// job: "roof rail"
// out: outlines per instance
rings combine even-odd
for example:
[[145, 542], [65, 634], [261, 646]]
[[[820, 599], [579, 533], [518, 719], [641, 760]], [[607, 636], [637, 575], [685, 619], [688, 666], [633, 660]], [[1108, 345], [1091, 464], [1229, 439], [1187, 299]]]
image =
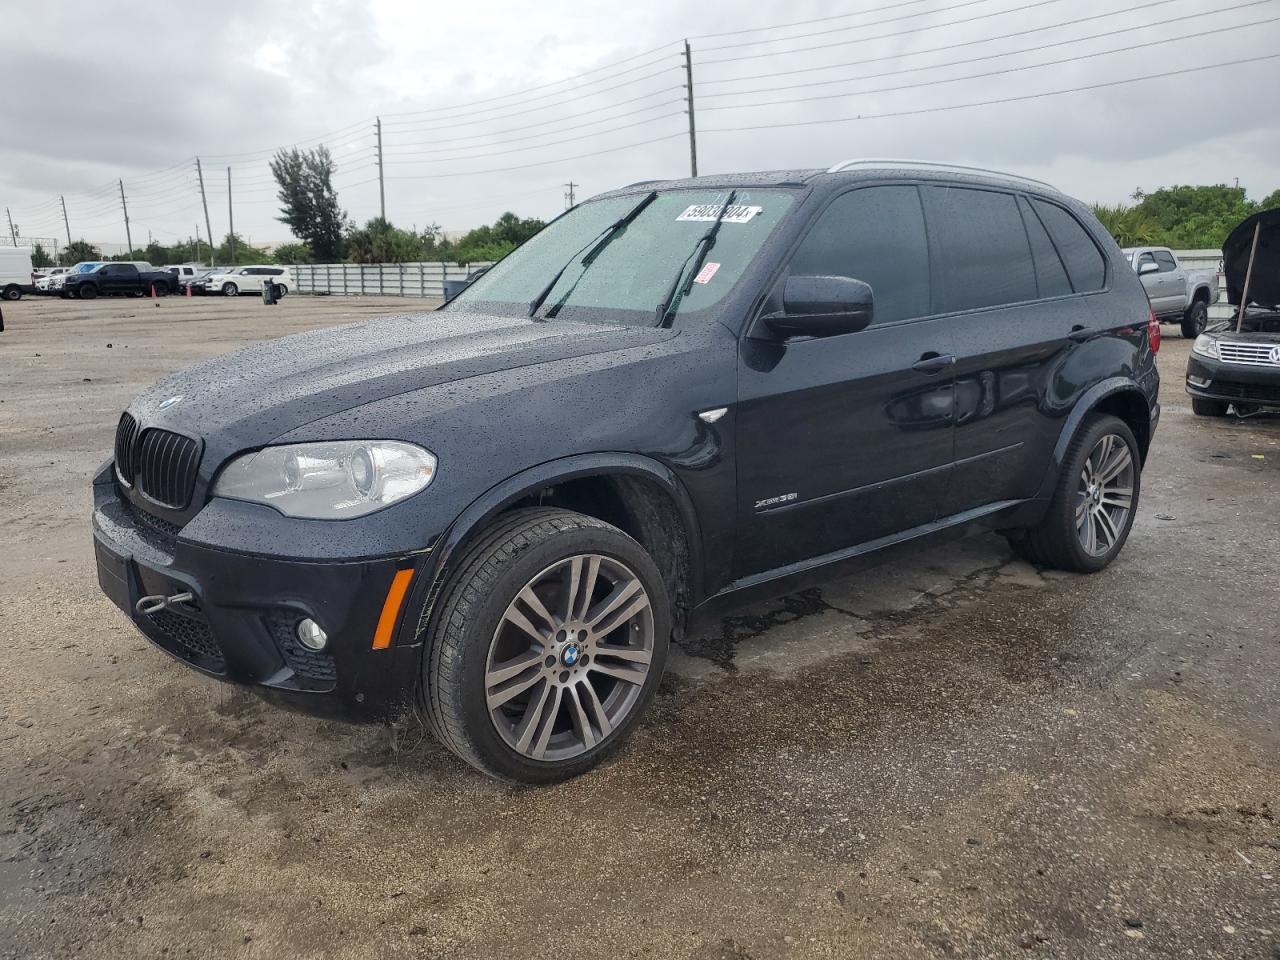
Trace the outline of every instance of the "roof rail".
[[914, 167], [947, 171], [958, 171], [991, 175], [1032, 184], [1060, 192], [1057, 187], [1044, 181], [1028, 177], [982, 167], [908, 159], [886, 158], [858, 158], [839, 162], [828, 169], [826, 173], [839, 173], [858, 166], [900, 167]]

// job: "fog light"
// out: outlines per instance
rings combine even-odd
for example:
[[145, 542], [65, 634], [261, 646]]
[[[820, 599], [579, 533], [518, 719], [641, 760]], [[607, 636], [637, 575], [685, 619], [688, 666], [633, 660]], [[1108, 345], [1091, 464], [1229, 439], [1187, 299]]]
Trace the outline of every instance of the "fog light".
[[317, 651], [323, 650], [327, 643], [327, 634], [315, 621], [306, 617], [297, 624], [296, 632], [299, 642], [309, 649]]

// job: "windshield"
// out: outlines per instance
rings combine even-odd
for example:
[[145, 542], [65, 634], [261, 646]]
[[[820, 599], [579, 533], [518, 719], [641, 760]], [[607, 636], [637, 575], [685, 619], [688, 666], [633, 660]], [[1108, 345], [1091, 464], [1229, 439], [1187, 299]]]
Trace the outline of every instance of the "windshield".
[[[710, 189], [662, 192], [627, 226], [618, 232], [584, 271], [582, 260], [589, 254], [592, 239], [630, 212], [643, 197], [640, 193], [588, 202], [561, 217], [484, 274], [448, 305], [447, 309], [480, 309], [505, 315], [523, 315], [568, 258], [575, 257], [546, 298], [540, 317], [550, 311], [559, 319], [652, 326], [656, 308], [700, 238], [716, 218], [728, 194]], [[680, 304], [679, 313], [686, 314], [715, 305], [733, 288], [763, 243], [793, 203], [794, 195], [787, 190], [740, 190], [689, 293]]]
[[75, 272], [80, 273], [86, 273], [94, 271], [103, 264], [96, 262], [86, 262], [77, 266]]

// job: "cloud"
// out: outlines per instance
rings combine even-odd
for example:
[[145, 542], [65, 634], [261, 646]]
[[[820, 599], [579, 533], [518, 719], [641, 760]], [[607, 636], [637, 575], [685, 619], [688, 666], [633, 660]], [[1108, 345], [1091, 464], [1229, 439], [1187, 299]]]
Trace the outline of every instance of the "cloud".
[[[1278, 24], [1211, 32], [1276, 15], [1272, 6], [1235, 0], [931, 0], [918, 4], [863, 3], [853, 18], [846, 3], [822, 0], [746, 8], [726, 2], [580, 5], [566, 2], [438, 4], [232, 1], [206, 16], [123, 16], [65, 1], [13, 9], [6, 22], [15, 37], [0, 65], [0, 84], [24, 95], [7, 99], [0, 139], [0, 196], [28, 235], [62, 236], [59, 195], [65, 195], [74, 233], [101, 242], [123, 241], [117, 181], [124, 180], [135, 235], [187, 236], [203, 218], [193, 157], [202, 157], [213, 231], [225, 233], [227, 166], [232, 167], [237, 228], [257, 242], [284, 240], [266, 160], [276, 145], [329, 143], [338, 160], [341, 201], [358, 221], [378, 213], [373, 115], [382, 114], [388, 216], [396, 223], [461, 228], [492, 220], [505, 209], [546, 217], [563, 208], [564, 183], [574, 180], [579, 198], [636, 180], [687, 175], [681, 39], [692, 38], [701, 172], [821, 166], [849, 156], [902, 156], [984, 165], [1042, 177], [1087, 200], [1120, 201], [1138, 186], [1239, 180], [1257, 197], [1276, 188], [1280, 123], [1258, 103], [1274, 84], [1275, 60], [991, 106], [958, 107], [1271, 54]], [[819, 21], [764, 33], [745, 32], [764, 23]], [[1042, 62], [1100, 55], [1039, 67]]]

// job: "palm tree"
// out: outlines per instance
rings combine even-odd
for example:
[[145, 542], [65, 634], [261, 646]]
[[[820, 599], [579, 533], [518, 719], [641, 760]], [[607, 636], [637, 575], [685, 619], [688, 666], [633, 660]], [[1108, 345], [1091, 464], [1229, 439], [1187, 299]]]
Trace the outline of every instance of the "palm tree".
[[1156, 244], [1160, 239], [1160, 227], [1138, 207], [1121, 204], [1111, 205], [1095, 204], [1092, 209], [1097, 218], [1121, 247], [1143, 246]]

